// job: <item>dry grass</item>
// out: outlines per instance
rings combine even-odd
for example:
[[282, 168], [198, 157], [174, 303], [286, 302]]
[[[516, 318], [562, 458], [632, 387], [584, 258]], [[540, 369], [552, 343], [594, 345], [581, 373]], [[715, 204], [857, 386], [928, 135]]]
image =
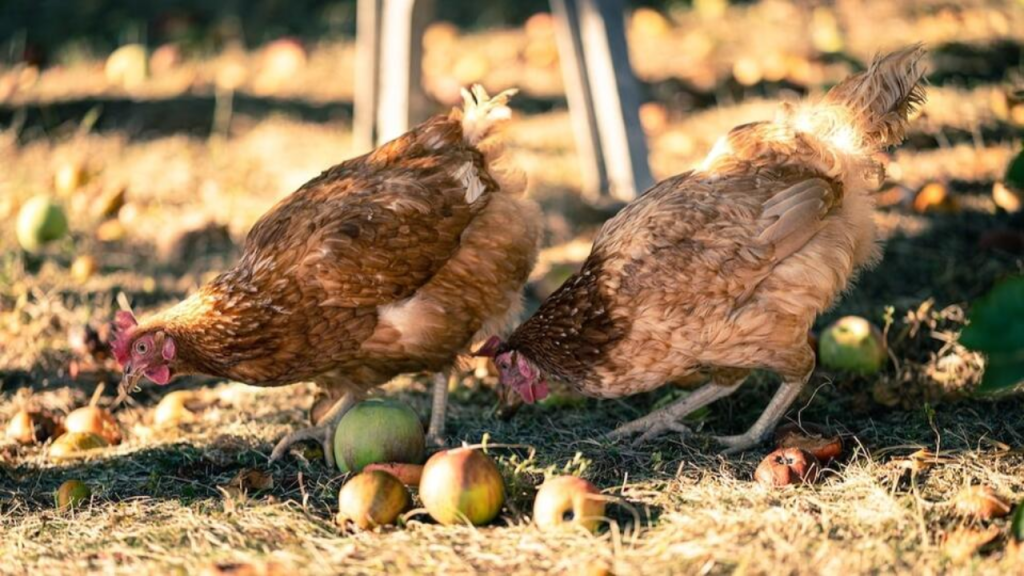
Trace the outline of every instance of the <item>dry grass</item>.
[[[843, 414], [847, 401], [836, 391], [820, 391], [799, 416], [829, 423], [844, 431], [852, 454], [818, 486], [769, 492], [749, 481], [760, 452], [737, 458], [716, 457], [710, 446], [666, 440], [638, 449], [594, 440], [613, 423], [642, 412], [644, 403], [608, 406], [589, 401], [585, 409], [525, 410], [511, 423], [492, 422], [485, 413], [491, 397], [485, 390], [465, 393], [455, 403], [453, 426], [458, 438], [471, 442], [483, 437], [525, 445], [520, 449], [494, 449], [509, 481], [511, 500], [499, 522], [488, 528], [445, 528], [428, 523], [422, 514], [410, 516], [406, 527], [348, 536], [330, 522], [341, 479], [318, 463], [293, 459], [271, 468], [265, 459], [274, 440], [304, 418], [301, 398], [289, 390], [254, 391], [237, 384], [215, 387], [218, 402], [198, 422], [171, 433], [154, 433], [138, 422], [146, 409], [137, 407], [118, 413], [129, 430], [127, 443], [89, 462], [56, 466], [46, 461], [39, 448], [6, 453], [1, 490], [5, 536], [0, 545], [6, 571], [57, 574], [85, 570], [125, 573], [148, 571], [192, 573], [210, 562], [273, 562], [290, 571], [396, 572], [599, 572], [599, 565], [620, 574], [679, 572], [805, 573], [898, 571], [937, 572], [953, 567], [942, 552], [941, 537], [966, 522], [954, 516], [947, 502], [964, 485], [984, 482], [1014, 501], [1024, 496], [1024, 457], [1019, 449], [1024, 422], [1021, 401], [957, 404], [930, 411]], [[612, 524], [597, 537], [579, 533], [544, 535], [528, 525], [532, 486], [553, 470], [580, 472], [624, 502], [611, 508]], [[704, 425], [717, 429], [741, 429], [768, 391], [760, 384], [738, 405], [716, 406]], [[96, 490], [92, 503], [70, 515], [54, 511], [51, 492], [69, 477], [84, 480]], [[267, 468], [274, 477], [274, 489], [240, 498], [219, 492], [241, 468]], [[1000, 540], [993, 550], [958, 567], [1005, 574], [1019, 559], [1008, 557]], [[915, 475], [904, 467], [906, 455], [925, 447], [940, 455], [941, 463]], [[415, 383], [400, 383], [387, 390], [426, 410], [426, 394]]]
[[[947, 181], [960, 209], [920, 214], [899, 198], [879, 212], [878, 221], [889, 239], [885, 258], [828, 316], [857, 312], [885, 325], [894, 362], [876, 379], [820, 372], [790, 417], [829, 425], [843, 434], [849, 454], [817, 486], [768, 491], [750, 481], [764, 450], [722, 458], [707, 440], [666, 438], [638, 448], [599, 439], [603, 433], [678, 392], [665, 390], [622, 401], [585, 400], [571, 407], [527, 407], [508, 423], [492, 417], [494, 379], [466, 375], [451, 400], [451, 443], [488, 441], [518, 446], [492, 449], [505, 474], [511, 497], [500, 519], [488, 528], [440, 527], [414, 512], [403, 527], [353, 535], [332, 524], [338, 490], [345, 479], [301, 451], [273, 467], [267, 461], [274, 441], [306, 421], [304, 388], [262, 390], [231, 383], [208, 382], [207, 405], [196, 422], [168, 431], [150, 427], [152, 408], [162, 391], [148, 389], [116, 413], [127, 440], [88, 461], [54, 464], [41, 447], [0, 446], [0, 573], [196, 573], [214, 563], [249, 563], [267, 573], [504, 573], [643, 574], [1020, 573], [1021, 556], [1007, 544], [1006, 521], [978, 522], [957, 517], [948, 502], [964, 485], [988, 484], [1014, 503], [1024, 499], [1024, 398], [966, 399], [981, 370], [979, 359], [955, 344], [966, 305], [1000, 277], [1024, 270], [1021, 253], [979, 248], [979, 239], [990, 230], [1020, 229], [1021, 217], [998, 212], [989, 192], [1019, 144], [1019, 129], [998, 105], [1002, 84], [939, 82], [907, 145], [892, 155], [891, 185], [912, 192], [928, 181]], [[117, 293], [124, 290], [143, 311], [168, 305], [232, 262], [236, 246], [259, 215], [296, 185], [352, 152], [345, 122], [312, 123], [282, 116], [254, 118], [239, 114], [229, 135], [206, 137], [118, 129], [94, 131], [72, 124], [47, 134], [36, 128], [0, 133], [0, 220], [10, 222], [22, 200], [51, 189], [55, 170], [68, 160], [86, 165], [92, 180], [62, 200], [71, 214], [72, 237], [36, 260], [17, 251], [11, 225], [0, 229], [0, 423], [28, 403], [63, 411], [85, 404], [95, 382], [115, 376], [91, 371], [76, 382], [69, 379], [69, 327], [109, 320]], [[674, 80], [719, 86], [717, 104], [677, 106], [674, 91], [664, 101], [668, 124], [649, 127], [654, 171], [664, 177], [690, 166], [731, 125], [771, 115], [774, 100], [793, 94], [726, 86], [735, 56], [808, 51], [807, 41], [791, 35], [741, 35], [719, 23], [770, 20], [789, 9], [767, 1], [720, 15], [676, 14], [676, 32], [638, 43], [639, 70], [660, 99]], [[509, 135], [546, 210], [549, 246], [576, 240], [577, 249], [552, 249], [528, 291], [533, 303], [573, 266], [605, 212], [581, 204], [568, 116], [558, 110], [520, 117]], [[1001, 3], [968, 3], [958, 16], [965, 24], [958, 37], [947, 25], [951, 8], [917, 10], [911, 18], [890, 6], [872, 21], [887, 32], [866, 36], [864, 22], [845, 15], [851, 55], [869, 56], [877, 36], [887, 37], [880, 50], [908, 39], [977, 42], [1000, 35], [1018, 40], [1020, 15]], [[533, 489], [548, 474], [560, 471], [582, 474], [617, 499], [600, 534], [542, 534], [529, 525]], [[701, 432], [738, 433], [753, 421], [773, 391], [772, 379], [760, 375], [739, 394], [718, 403], [695, 425]], [[84, 65], [44, 72], [35, 90], [16, 94], [15, 104], [94, 96], [106, 90], [95, 65]], [[127, 236], [113, 242], [97, 240], [96, 197], [123, 186], [129, 203], [118, 215]], [[70, 477], [85, 481], [95, 490], [90, 504], [67, 514], [53, 508], [52, 492]], [[271, 489], [244, 495], [219, 489], [247, 467], [267, 470], [275, 480]], [[423, 377], [390, 383], [381, 393], [403, 398], [425, 416], [429, 405]], [[964, 555], [944, 543], [949, 534], [993, 526], [998, 534], [993, 541]], [[299, 82], [282, 96], [320, 102], [348, 96], [337, 83], [325, 83], [318, 92]], [[70, 277], [68, 263], [83, 252], [98, 259], [100, 272], [81, 284]], [[310, 74], [348, 55], [346, 46], [312, 52]], [[695, 29], [711, 44], [703, 60], [664, 58], [693, 47]], [[179, 93], [158, 82], [140, 89], [141, 100], [171, 97]], [[482, 34], [460, 39], [458, 54], [497, 38]], [[830, 64], [814, 70], [826, 82], [847, 68]], [[500, 32], [504, 42], [525, 43], [528, 35], [516, 30]], [[532, 94], [544, 96], [559, 87], [534, 85]], [[839, 14], [848, 14], [858, 3], [840, 2]], [[192, 71], [208, 80], [210, 62]], [[934, 456], [912, 458], [922, 448]]]

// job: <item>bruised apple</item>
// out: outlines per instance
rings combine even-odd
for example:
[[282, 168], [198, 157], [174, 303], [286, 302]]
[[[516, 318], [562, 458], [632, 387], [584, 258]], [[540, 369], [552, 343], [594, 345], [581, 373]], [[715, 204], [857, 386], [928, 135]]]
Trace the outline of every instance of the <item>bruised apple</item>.
[[572, 476], [559, 476], [547, 480], [539, 489], [535, 499], [533, 512], [534, 520], [538, 527], [545, 529], [568, 525], [578, 525], [591, 532], [596, 531], [605, 511], [605, 501], [596, 487], [586, 480]]
[[341, 420], [335, 432], [334, 449], [337, 466], [341, 472], [360, 472], [368, 464], [385, 462], [418, 464], [423, 461], [425, 453], [425, 437], [419, 417], [409, 406], [398, 401], [383, 399], [369, 399], [352, 408]]
[[473, 448], [464, 447], [435, 453], [425, 464], [419, 489], [420, 497], [429, 514], [441, 524], [450, 525], [468, 522], [478, 526], [486, 524], [497, 516], [505, 500], [505, 487], [503, 479], [494, 461], [481, 451]]
[[400, 514], [411, 506], [411, 497], [405, 486], [395, 476], [383, 471], [375, 470], [360, 473], [347, 482], [342, 488], [339, 494], [339, 512], [337, 518], [340, 523], [348, 521], [363, 529], [369, 529], [377, 526], [395, 523]]
[[109, 446], [109, 443], [102, 437], [90, 432], [67, 432], [56, 439], [49, 449], [49, 456], [53, 459], [59, 460], [80, 457], [86, 455], [86, 453]]
[[815, 457], [810, 453], [798, 448], [780, 448], [765, 457], [756, 470], [754, 476], [756, 481], [763, 486], [770, 488], [798, 484], [812, 484], [817, 481], [820, 469], [820, 465]]
[[842, 455], [842, 440], [839, 436], [830, 434], [826, 429], [818, 425], [810, 423], [786, 423], [778, 428], [775, 433], [776, 446], [781, 449], [792, 448], [798, 448], [806, 451], [813, 455], [821, 464], [826, 465]]

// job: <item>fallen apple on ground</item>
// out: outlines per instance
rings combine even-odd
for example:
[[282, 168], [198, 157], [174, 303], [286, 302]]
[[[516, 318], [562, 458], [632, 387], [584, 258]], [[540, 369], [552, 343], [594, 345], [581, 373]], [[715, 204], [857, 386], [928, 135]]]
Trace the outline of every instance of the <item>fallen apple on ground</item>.
[[108, 444], [115, 445], [120, 443], [122, 438], [120, 427], [116, 419], [106, 410], [95, 405], [91, 405], [74, 410], [66, 417], [64, 425], [68, 432], [83, 433], [93, 433], [103, 438]]
[[425, 436], [418, 415], [407, 405], [398, 401], [385, 399], [370, 399], [355, 406], [342, 418], [335, 432], [334, 449], [337, 465], [341, 472], [361, 472], [366, 465], [376, 463], [422, 463], [425, 455]]
[[80, 504], [88, 501], [91, 497], [92, 493], [89, 487], [79, 480], [67, 480], [60, 486], [55, 494], [55, 503], [58, 509], [63, 510], [76, 507]]
[[394, 476], [406, 486], [414, 487], [418, 487], [421, 481], [424, 466], [417, 464], [395, 463], [376, 463], [365, 466], [363, 472], [374, 471], [382, 471], [390, 474]]
[[49, 413], [44, 411], [21, 410], [8, 422], [5, 432], [6, 437], [19, 443], [25, 445], [44, 442], [50, 438], [58, 436], [64, 433], [64, 429], [60, 422]]
[[839, 457], [842, 453], [842, 440], [839, 436], [830, 434], [825, 428], [811, 423], [791, 423], [780, 426], [775, 433], [775, 438], [777, 449], [796, 448], [805, 450], [814, 456], [822, 465], [826, 465], [833, 460]]
[[584, 479], [572, 476], [558, 476], [546, 480], [539, 490], [535, 498], [533, 511], [534, 521], [539, 528], [546, 529], [569, 525], [581, 526], [591, 532], [595, 532], [605, 512], [605, 501], [596, 486]]
[[163, 397], [155, 409], [153, 415], [153, 425], [158, 428], [175, 426], [194, 421], [196, 415], [188, 407], [188, 403], [194, 400], [196, 396], [194, 392], [186, 390], [180, 390], [169, 393]]
[[60, 460], [81, 457], [86, 455], [90, 452], [110, 446], [104, 438], [96, 434], [89, 432], [67, 432], [56, 439], [49, 449], [49, 454], [50, 458]]
[[71, 277], [80, 284], [84, 283], [96, 273], [97, 269], [96, 259], [89, 255], [82, 255], [75, 258], [69, 270]]
[[35, 196], [24, 204], [19, 212], [16, 227], [16, 235], [19, 243], [26, 252], [36, 252], [46, 244], [64, 237], [68, 231], [68, 223], [63, 209], [45, 196]]
[[401, 513], [411, 507], [411, 498], [407, 488], [394, 476], [379, 469], [360, 473], [348, 481], [342, 488], [339, 494], [339, 511], [337, 517], [339, 523], [351, 522], [363, 530], [383, 525], [394, 524]]
[[754, 478], [761, 485], [767, 487], [780, 487], [795, 484], [812, 484], [817, 480], [820, 469], [820, 465], [815, 457], [811, 454], [798, 448], [777, 449], [764, 458], [755, 471]]
[[505, 500], [505, 487], [503, 479], [496, 465], [491, 458], [478, 449], [463, 447], [436, 453], [425, 464], [419, 489], [420, 498], [430, 515], [441, 524], [450, 525], [468, 522], [478, 526], [486, 524], [497, 516]]
[[884, 365], [887, 359], [886, 349], [883, 336], [880, 330], [864, 318], [853, 316], [846, 316], [838, 320], [826, 328], [822, 333], [819, 340], [819, 359], [824, 366], [836, 370], [844, 370], [866, 375], [878, 372]]

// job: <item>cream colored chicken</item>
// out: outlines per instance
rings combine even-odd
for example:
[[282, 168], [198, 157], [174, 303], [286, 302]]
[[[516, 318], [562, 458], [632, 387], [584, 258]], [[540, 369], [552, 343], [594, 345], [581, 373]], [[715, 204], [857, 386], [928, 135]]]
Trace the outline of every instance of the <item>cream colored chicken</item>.
[[721, 139], [699, 168], [660, 182], [605, 224], [580, 272], [568, 279], [505, 343], [494, 337], [478, 353], [494, 357], [503, 381], [530, 403], [547, 393], [547, 377], [563, 380], [590, 396], [613, 398], [645, 392], [670, 383], [689, 383], [706, 373], [711, 381], [677, 403], [616, 429], [615, 438], [639, 433], [641, 441], [670, 430], [689, 433], [681, 421], [690, 413], [737, 390], [752, 369], [770, 370], [782, 378], [781, 386], [761, 416], [745, 434], [717, 438], [727, 449], [743, 450], [758, 444], [770, 433], [804, 387], [814, 367], [814, 354], [806, 339], [813, 321], [847, 288], [857, 271], [876, 262], [881, 252], [873, 219], [873, 193], [882, 170], [871, 155], [902, 140], [911, 111], [923, 102], [921, 47], [915, 46], [876, 59], [866, 71], [846, 79], [819, 101], [783, 107], [775, 120], [738, 126]]

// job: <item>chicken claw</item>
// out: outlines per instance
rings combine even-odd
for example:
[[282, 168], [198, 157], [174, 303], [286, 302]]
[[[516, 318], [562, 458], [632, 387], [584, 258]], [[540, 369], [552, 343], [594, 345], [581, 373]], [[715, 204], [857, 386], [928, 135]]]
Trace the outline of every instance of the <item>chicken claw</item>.
[[318, 425], [298, 430], [287, 435], [276, 444], [270, 458], [271, 462], [279, 461], [287, 452], [292, 445], [305, 440], [316, 440], [321, 443], [327, 465], [331, 468], [335, 468], [334, 443], [335, 432], [341, 419], [358, 401], [357, 395], [345, 392], [320, 420]]
[[766, 440], [772, 433], [777, 425], [804, 387], [810, 376], [810, 369], [800, 378], [783, 381], [778, 390], [753, 426], [746, 432], [740, 435], [715, 437], [715, 440], [727, 447], [722, 453], [727, 455], [742, 452], [757, 446]]
[[271, 462], [279, 461], [287, 452], [290, 447], [300, 442], [308, 440], [316, 440], [320, 442], [323, 449], [324, 454], [328, 467], [333, 468], [335, 464], [333, 445], [334, 427], [325, 424], [295, 431], [285, 436], [275, 445], [270, 458]]
[[637, 447], [668, 432], [677, 432], [684, 438], [691, 436], [693, 433], [689, 427], [678, 422], [667, 418], [662, 421], [652, 425], [632, 442], [632, 447]]
[[729, 395], [739, 388], [742, 382], [742, 376], [726, 383], [720, 384], [715, 381], [705, 385], [670, 405], [646, 416], [625, 424], [619, 427], [606, 436], [611, 439], [618, 439], [635, 434], [641, 434], [632, 444], [636, 446], [670, 431], [678, 432], [684, 437], [692, 435], [692, 430], [681, 423], [682, 419], [697, 410], [719, 399]]

